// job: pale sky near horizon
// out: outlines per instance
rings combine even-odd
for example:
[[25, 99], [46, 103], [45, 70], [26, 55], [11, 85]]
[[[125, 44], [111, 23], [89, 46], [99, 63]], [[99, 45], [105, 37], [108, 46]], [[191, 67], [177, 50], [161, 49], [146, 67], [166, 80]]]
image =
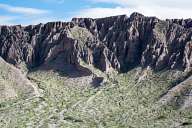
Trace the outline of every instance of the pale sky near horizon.
[[97, 18], [117, 15], [121, 15], [125, 14], [129, 16], [132, 12], [137, 12], [141, 13], [146, 16], [155, 16], [161, 19], [184, 18], [192, 18], [192, 0], [0, 0], [0, 25], [9, 25], [20, 24], [24, 25], [33, 24], [44, 23], [52, 21], [70, 21], [72, 17], [86, 17]]

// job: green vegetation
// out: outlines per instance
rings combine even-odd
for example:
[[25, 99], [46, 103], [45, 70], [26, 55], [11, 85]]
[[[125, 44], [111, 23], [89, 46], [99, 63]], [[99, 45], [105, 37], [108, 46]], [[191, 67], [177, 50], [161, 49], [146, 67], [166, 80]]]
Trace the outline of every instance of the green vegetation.
[[104, 127], [115, 128], [140, 128], [147, 127], [145, 128], [161, 127], [165, 128], [182, 126], [185, 127], [192, 127], [192, 110], [177, 110], [170, 106], [165, 106], [159, 105], [158, 101], [161, 95], [167, 91], [170, 86], [179, 76], [173, 74], [179, 74], [172, 71], [155, 73], [149, 70], [142, 71], [140, 68], [136, 68], [125, 74], [114, 74], [107, 77], [106, 74], [99, 72], [101, 76], [106, 76], [107, 80], [99, 87], [95, 88], [90, 85], [88, 86], [82, 86], [77, 82], [89, 77], [90, 76], [84, 76], [80, 78], [71, 78], [64, 76], [62, 76], [57, 72], [51, 70], [47, 71], [39, 70], [32, 72], [28, 74], [29, 79], [38, 85], [42, 94], [42, 97], [34, 97], [30, 99], [15, 101], [15, 100], [0, 103], [0, 127], [2, 128], [6, 127], [10, 128], [19, 127], [17, 128], [26, 127], [35, 127], [45, 128], [50, 127], [77, 128], [81, 127], [86, 128], [93, 128], [97, 127], [100, 128]]

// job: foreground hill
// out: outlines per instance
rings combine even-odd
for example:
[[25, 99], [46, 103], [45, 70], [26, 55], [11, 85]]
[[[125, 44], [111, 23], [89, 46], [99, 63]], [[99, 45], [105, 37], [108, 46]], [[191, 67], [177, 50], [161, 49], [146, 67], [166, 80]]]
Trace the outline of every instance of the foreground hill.
[[86, 127], [90, 128], [103, 127], [136, 127], [134, 128], [143, 127], [150, 128], [163, 127], [167, 128], [182, 127], [191, 127], [192, 123], [192, 110], [189, 106], [184, 109], [183, 104], [177, 105], [172, 104], [168, 105], [159, 103], [161, 98], [180, 77], [184, 75], [182, 72], [174, 71], [167, 71], [156, 73], [149, 69], [142, 70], [141, 68], [132, 69], [132, 70], [125, 74], [117, 74], [113, 73], [107, 78], [106, 74], [101, 72], [96, 69], [93, 70], [95, 75], [108, 79], [96, 87], [92, 85], [92, 76], [71, 77], [66, 70], [52, 70], [54, 69], [44, 70], [44, 66], [30, 72], [27, 77], [32, 81], [38, 84], [38, 86], [42, 91], [42, 96], [38, 97], [34, 97], [25, 100], [21, 99], [17, 102], [2, 102], [0, 109], [0, 126], [4, 128], [5, 127], [54, 127], [58, 128], [63, 127], [63, 128], [70, 127]]

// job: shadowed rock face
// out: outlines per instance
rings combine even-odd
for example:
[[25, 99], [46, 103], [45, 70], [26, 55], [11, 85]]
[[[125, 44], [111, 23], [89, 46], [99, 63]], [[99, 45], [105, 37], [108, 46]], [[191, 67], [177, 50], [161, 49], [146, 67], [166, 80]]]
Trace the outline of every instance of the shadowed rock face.
[[55, 22], [24, 27], [20, 26], [0, 26], [0, 54], [6, 61], [15, 65], [19, 65], [22, 61], [26, 63], [28, 67], [34, 67], [55, 59], [59, 55], [63, 55], [63, 61], [68, 64], [79, 64], [80, 60], [82, 60], [93, 65], [103, 71], [107, 71], [114, 69], [120, 72], [126, 72], [133, 67], [140, 66], [144, 67], [149, 66], [155, 70], [170, 69], [185, 69], [189, 70], [192, 66], [192, 24], [191, 19], [185, 20], [169, 20], [163, 21], [153, 17], [146, 17], [137, 13], [133, 13], [129, 18], [125, 15], [103, 18], [98, 19], [84, 18], [75, 18], [70, 22], [67, 23], [63, 22]]

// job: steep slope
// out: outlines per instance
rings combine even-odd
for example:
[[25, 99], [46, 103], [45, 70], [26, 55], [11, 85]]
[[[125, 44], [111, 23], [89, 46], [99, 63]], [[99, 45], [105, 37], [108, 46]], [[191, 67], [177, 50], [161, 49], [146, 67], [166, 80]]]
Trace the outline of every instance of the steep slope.
[[7, 63], [0, 57], [0, 102], [2, 102], [2, 101], [14, 98], [21, 98], [25, 97], [29, 98], [34, 96], [38, 96], [38, 94], [39, 94], [36, 86], [30, 82], [22, 72], [18, 69], [14, 67], [14, 66]]
[[170, 89], [168, 91], [160, 100], [160, 101], [162, 104], [166, 104], [173, 105], [173, 106], [185, 109], [186, 108], [192, 107], [192, 98], [191, 100], [192, 96], [192, 76], [190, 76], [190, 77], [186, 79], [177, 85]]
[[124, 15], [98, 19], [82, 18], [75, 18], [70, 22], [67, 23], [63, 22], [55, 22], [24, 27], [20, 26], [0, 26], [0, 54], [6, 61], [15, 65], [18, 65], [24, 61], [29, 68], [40, 65], [49, 61], [55, 58], [60, 54], [63, 53], [63, 60], [69, 64], [79, 64], [80, 60], [82, 60], [94, 66], [103, 71], [110, 71], [110, 69], [114, 69], [120, 72], [126, 72], [132, 68], [139, 66], [145, 67], [149, 66], [156, 70], [169, 69], [182, 69], [191, 70], [192, 62], [192, 35], [191, 22], [186, 20], [183, 24], [176, 20], [171, 20], [163, 21], [153, 17], [146, 17], [138, 13], [134, 13], [129, 17]]

